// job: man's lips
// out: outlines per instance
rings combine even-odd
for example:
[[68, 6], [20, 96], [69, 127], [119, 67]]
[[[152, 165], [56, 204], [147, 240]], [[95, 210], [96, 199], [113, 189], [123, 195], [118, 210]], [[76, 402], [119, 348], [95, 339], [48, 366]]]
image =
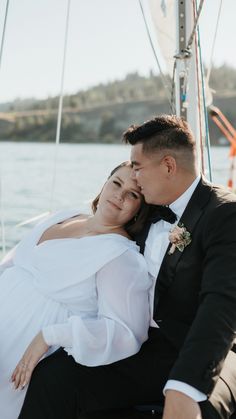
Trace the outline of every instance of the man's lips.
[[116, 204], [109, 200], [107, 200], [108, 203], [114, 207], [119, 210], [121, 210], [121, 208]]

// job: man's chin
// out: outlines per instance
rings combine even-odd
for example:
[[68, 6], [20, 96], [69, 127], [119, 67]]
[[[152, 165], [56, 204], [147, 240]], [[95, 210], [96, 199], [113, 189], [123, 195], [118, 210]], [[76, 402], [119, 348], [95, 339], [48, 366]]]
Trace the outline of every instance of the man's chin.
[[162, 205], [160, 202], [153, 197], [151, 197], [147, 195], [145, 196], [144, 194], [144, 199], [146, 204], [155, 205]]
[[154, 200], [151, 198], [153, 197], [147, 196], [144, 195], [144, 199], [147, 204], [155, 204]]

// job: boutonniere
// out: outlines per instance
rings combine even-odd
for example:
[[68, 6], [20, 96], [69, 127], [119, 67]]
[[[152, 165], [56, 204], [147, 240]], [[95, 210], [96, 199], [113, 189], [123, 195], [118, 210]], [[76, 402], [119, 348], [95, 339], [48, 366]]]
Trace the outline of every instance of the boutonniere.
[[191, 242], [191, 236], [184, 225], [185, 224], [180, 223], [174, 227], [170, 232], [169, 234], [169, 238], [170, 242], [172, 245], [168, 253], [170, 255], [172, 255], [176, 249], [176, 248], [181, 252], [183, 252], [184, 248], [190, 244]]

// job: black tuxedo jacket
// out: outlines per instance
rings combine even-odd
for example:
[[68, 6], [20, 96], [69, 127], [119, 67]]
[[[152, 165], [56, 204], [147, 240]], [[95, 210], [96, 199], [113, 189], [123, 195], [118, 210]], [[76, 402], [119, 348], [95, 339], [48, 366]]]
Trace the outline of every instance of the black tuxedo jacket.
[[[179, 349], [179, 355], [170, 373], [169, 378], [185, 382], [210, 396], [220, 373], [229, 385], [236, 397], [236, 355], [230, 357], [234, 344], [236, 325], [236, 196], [221, 187], [214, 186], [201, 179], [190, 200], [180, 221], [191, 234], [191, 243], [181, 252], [176, 249], [172, 255], [168, 255], [169, 246], [163, 260], [156, 284], [154, 306], [154, 318], [170, 344]], [[138, 240], [141, 247], [144, 242], [148, 232], [148, 226]]]

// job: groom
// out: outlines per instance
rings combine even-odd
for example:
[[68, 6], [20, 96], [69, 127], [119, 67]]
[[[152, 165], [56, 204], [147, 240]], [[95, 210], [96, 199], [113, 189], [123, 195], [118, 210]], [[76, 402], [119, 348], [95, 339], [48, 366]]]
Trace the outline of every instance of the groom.
[[139, 126], [131, 126], [124, 135], [125, 141], [132, 145], [131, 155], [133, 173], [148, 203], [153, 204], [150, 221], [138, 239], [145, 256], [150, 272], [156, 280], [153, 287], [151, 300], [153, 316], [148, 339], [136, 355], [113, 364], [97, 367], [86, 367], [78, 364], [62, 350], [43, 360], [34, 371], [23, 408], [19, 419], [75, 419], [80, 417], [80, 412], [94, 411], [115, 408], [131, 407], [138, 404], [160, 402], [165, 404], [163, 419], [229, 419], [235, 410], [236, 386], [236, 347], [234, 343], [236, 326], [236, 196], [224, 189], [210, 184], [201, 177], [196, 167], [195, 141], [187, 123], [178, 117], [165, 115], [155, 118]]

